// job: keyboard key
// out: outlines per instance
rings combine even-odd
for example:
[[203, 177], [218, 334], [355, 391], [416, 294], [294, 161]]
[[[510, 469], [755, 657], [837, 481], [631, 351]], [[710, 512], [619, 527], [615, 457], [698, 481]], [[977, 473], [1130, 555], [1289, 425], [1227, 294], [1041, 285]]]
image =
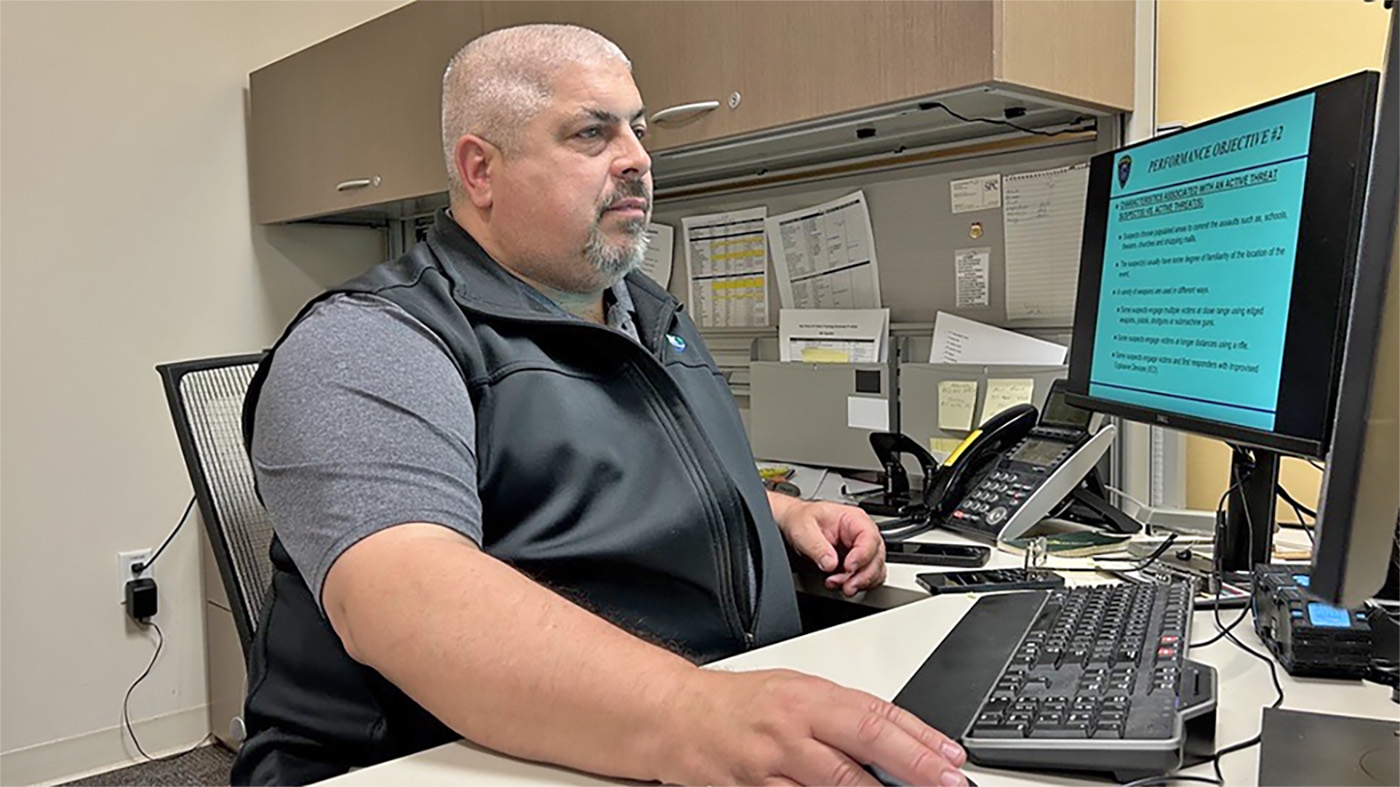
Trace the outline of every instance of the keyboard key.
[[1060, 728], [1044, 729], [1036, 728], [1031, 730], [1029, 737], [1033, 738], [1050, 739], [1084, 739], [1088, 737], [1087, 727], [1080, 727], [1078, 728]]
[[1025, 725], [1008, 725], [1004, 726], [983, 728], [979, 727], [974, 728], [972, 734], [974, 738], [995, 739], [1013, 739], [1024, 738], [1029, 727]]
[[1092, 737], [1096, 739], [1121, 739], [1123, 734], [1123, 729], [1121, 725], [1112, 725], [1106, 726], [1101, 724], [1095, 730]]

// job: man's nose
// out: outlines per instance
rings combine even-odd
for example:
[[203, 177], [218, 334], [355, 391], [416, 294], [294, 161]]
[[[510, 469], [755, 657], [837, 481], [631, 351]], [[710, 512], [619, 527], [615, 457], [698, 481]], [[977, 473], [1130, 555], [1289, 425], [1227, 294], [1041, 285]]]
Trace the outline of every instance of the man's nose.
[[613, 163], [613, 174], [621, 179], [638, 179], [643, 177], [651, 171], [651, 160], [640, 139], [635, 134], [619, 134], [619, 151]]

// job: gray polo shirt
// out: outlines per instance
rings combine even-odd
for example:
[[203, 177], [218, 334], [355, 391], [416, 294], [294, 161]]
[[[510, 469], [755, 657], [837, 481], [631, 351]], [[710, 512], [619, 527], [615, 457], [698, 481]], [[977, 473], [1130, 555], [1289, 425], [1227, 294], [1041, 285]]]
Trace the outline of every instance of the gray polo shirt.
[[[275, 530], [319, 604], [324, 580], [334, 561], [358, 540], [399, 523], [426, 522], [445, 526], [481, 544], [482, 508], [477, 491], [474, 412], [466, 387], [445, 345], [421, 323], [391, 302], [371, 295], [346, 294], [329, 298], [314, 307], [280, 347], [259, 400], [251, 456], [255, 474]], [[624, 281], [616, 284], [605, 301], [608, 325], [639, 341], [631, 296]], [[522, 283], [521, 287], [537, 300], [566, 315], [556, 304]]]

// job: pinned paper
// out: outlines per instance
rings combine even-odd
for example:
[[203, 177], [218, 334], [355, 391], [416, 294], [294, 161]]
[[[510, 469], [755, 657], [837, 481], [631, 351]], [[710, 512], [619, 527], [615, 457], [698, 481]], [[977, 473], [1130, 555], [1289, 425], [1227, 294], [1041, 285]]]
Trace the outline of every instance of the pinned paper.
[[945, 380], [938, 383], [938, 424], [940, 429], [949, 430], [971, 430], [975, 407], [978, 385], [977, 381], [961, 381]]
[[727, 213], [683, 217], [682, 226], [688, 282], [687, 310], [701, 327], [746, 327], [768, 325], [767, 253], [764, 229], [767, 208], [761, 207]]
[[823, 204], [768, 218], [765, 223], [768, 244], [771, 249], [782, 308], [816, 309], [881, 308], [878, 265], [868, 207], [863, 191], [857, 191]]
[[1004, 229], [1004, 257], [1007, 316], [1009, 320], [1030, 319], [1069, 321], [1073, 318], [1089, 172], [1087, 163], [1054, 169], [1006, 176], [1003, 207]]
[[1000, 173], [986, 176], [951, 181], [950, 186], [952, 214], [1002, 207], [1001, 195], [1002, 179]]
[[1019, 404], [1028, 404], [1032, 402], [1034, 389], [1034, 378], [1015, 379], [988, 379], [988, 387], [979, 422], [984, 423], [990, 418], [1007, 409]]
[[959, 249], [955, 251], [956, 301], [958, 309], [989, 306], [989, 276], [991, 247]]
[[848, 408], [848, 424], [850, 428], [866, 429], [876, 431], [889, 431], [889, 407], [888, 400], [883, 398], [859, 397], [851, 396], [847, 398]]

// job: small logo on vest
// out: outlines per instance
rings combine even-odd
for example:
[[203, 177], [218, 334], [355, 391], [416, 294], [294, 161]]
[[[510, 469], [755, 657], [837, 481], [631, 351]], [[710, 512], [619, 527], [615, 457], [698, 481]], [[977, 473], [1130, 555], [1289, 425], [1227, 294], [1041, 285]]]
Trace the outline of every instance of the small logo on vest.
[[667, 334], [666, 337], [671, 346], [678, 352], [684, 352], [687, 346], [685, 340], [678, 336], [671, 334]]

